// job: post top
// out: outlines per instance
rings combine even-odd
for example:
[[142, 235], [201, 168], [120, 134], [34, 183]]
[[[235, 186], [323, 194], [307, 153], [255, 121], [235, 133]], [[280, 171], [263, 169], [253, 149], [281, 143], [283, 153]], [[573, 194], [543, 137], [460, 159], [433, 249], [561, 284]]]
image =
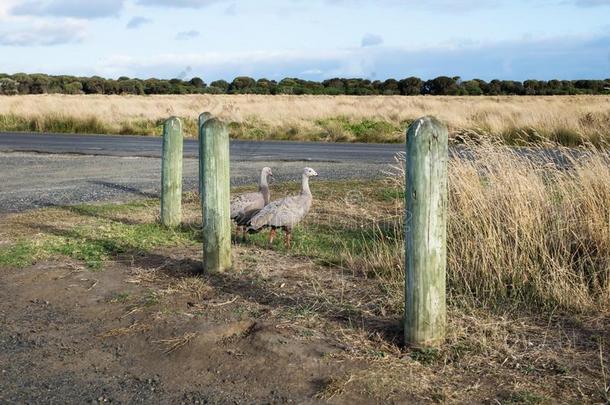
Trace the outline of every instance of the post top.
[[174, 127], [178, 127], [178, 129], [181, 129], [182, 127], [182, 123], [181, 119], [175, 116], [172, 116], [165, 121], [165, 125], [168, 126]]
[[212, 113], [206, 111], [201, 113], [198, 118], [199, 118], [199, 122], [206, 121], [213, 117]]
[[225, 122], [219, 119], [214, 117], [209, 119], [204, 122], [203, 126], [206, 130], [208, 128], [219, 129], [226, 129], [226, 125]]
[[407, 131], [407, 141], [411, 140], [415, 140], [422, 137], [427, 137], [431, 136], [437, 139], [444, 140], [448, 139], [448, 131], [446, 126], [444, 123], [433, 116], [424, 116], [414, 121], [409, 127]]

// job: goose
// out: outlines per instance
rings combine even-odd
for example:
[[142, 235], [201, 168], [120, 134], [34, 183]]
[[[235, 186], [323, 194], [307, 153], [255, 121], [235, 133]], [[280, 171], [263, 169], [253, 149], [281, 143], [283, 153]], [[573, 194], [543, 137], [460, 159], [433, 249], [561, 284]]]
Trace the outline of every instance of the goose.
[[245, 240], [246, 228], [251, 218], [255, 215], [265, 206], [269, 203], [270, 199], [269, 180], [273, 178], [272, 168], [268, 167], [264, 167], [261, 172], [259, 183], [259, 188], [257, 192], [246, 193], [238, 195], [231, 199], [230, 208], [230, 218], [237, 224], [238, 230], [241, 229], [243, 238]]
[[251, 218], [247, 231], [254, 234], [267, 226], [271, 228], [269, 239], [269, 244], [272, 244], [278, 228], [283, 228], [285, 235], [285, 243], [286, 247], [291, 247], [291, 234], [292, 230], [307, 214], [312, 204], [312, 195], [309, 186], [309, 177], [318, 176], [317, 172], [311, 168], [307, 167], [303, 169], [302, 178], [302, 187], [299, 195], [286, 197], [272, 202], [267, 205]]

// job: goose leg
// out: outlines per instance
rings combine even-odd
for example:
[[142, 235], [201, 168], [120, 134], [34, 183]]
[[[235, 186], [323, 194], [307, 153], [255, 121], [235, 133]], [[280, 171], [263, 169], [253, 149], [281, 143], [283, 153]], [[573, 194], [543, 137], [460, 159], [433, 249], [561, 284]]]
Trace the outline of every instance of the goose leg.
[[246, 242], [247, 240], [247, 230], [246, 226], [242, 226], [241, 228], [242, 232], [242, 242]]
[[291, 247], [291, 241], [292, 237], [291, 230], [287, 228], [285, 228], [285, 242], [286, 248], [290, 249]]
[[270, 231], [269, 236], [269, 245], [271, 246], [273, 243], [274, 239], [276, 235], [276, 229], [272, 228]]

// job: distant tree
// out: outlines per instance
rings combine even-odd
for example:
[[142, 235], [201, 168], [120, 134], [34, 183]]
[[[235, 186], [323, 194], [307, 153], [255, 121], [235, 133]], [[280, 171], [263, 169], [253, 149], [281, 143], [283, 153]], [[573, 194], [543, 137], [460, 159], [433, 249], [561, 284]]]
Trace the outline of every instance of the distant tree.
[[189, 82], [191, 86], [192, 86], [198, 89], [202, 89], [205, 88], [206, 84], [205, 83], [201, 78], [197, 77], [193, 77]]
[[495, 79], [489, 83], [487, 95], [500, 95], [502, 92], [502, 85], [500, 81]]
[[541, 86], [539, 81], [537, 80], [527, 80], [523, 82], [524, 90], [524, 94], [529, 95], [534, 95], [539, 94], [539, 93]]
[[136, 80], [120, 80], [116, 89], [118, 94], [125, 94], [140, 95], [144, 94], [144, 86], [140, 81]]
[[332, 78], [334, 79], [324, 80], [322, 83], [325, 88], [325, 94], [334, 95], [345, 94], [345, 85], [343, 80], [338, 78]]
[[458, 87], [456, 79], [445, 76], [440, 76], [434, 79], [426, 81], [423, 86], [422, 94], [439, 95], [454, 95], [458, 94]]
[[103, 94], [105, 85], [105, 79], [98, 76], [92, 76], [94, 77], [82, 79], [82, 83], [83, 91], [87, 94]]
[[272, 90], [274, 85], [270, 80], [263, 78], [257, 80], [252, 90], [252, 93], [257, 94], [272, 94]]
[[346, 90], [346, 94], [351, 95], [370, 95], [374, 93], [374, 89], [373, 88], [370, 80], [364, 79], [348, 79], [344, 81]]
[[501, 94], [506, 95], [520, 95], [525, 93], [524, 88], [522, 83], [518, 81], [510, 81], [506, 80], [500, 82], [500, 90]]
[[575, 94], [610, 94], [610, 79], [602, 80], [536, 80], [516, 81], [495, 79], [488, 83], [481, 79], [463, 80], [459, 77], [440, 76], [425, 82], [415, 76], [398, 80], [390, 78], [383, 81], [358, 78], [333, 78], [318, 82], [291, 77], [285, 78], [279, 82], [262, 78], [257, 80], [245, 76], [237, 77], [230, 83], [224, 80], [213, 81], [208, 87], [200, 77], [194, 77], [187, 81], [177, 78], [166, 80], [153, 78], [142, 80], [121, 76], [116, 80], [99, 77], [76, 77], [68, 75], [56, 75], [16, 73], [12, 75], [0, 73], [3, 85], [0, 94], [41, 94], [45, 93], [126, 94], [183, 94], [200, 93], [223, 94], [227, 93], [240, 94], [278, 94], [377, 95], [417, 95], [421, 94], [434, 95], [552, 95]]
[[388, 79], [383, 82], [380, 82], [377, 86], [379, 94], [390, 95], [397, 95], [401, 94], [401, 90], [398, 81], [394, 79]]
[[296, 89], [298, 86], [298, 84], [295, 79], [291, 78], [284, 78], [278, 82], [277, 87], [276, 94], [296, 94]]
[[398, 82], [400, 94], [405, 95], [418, 95], [422, 94], [423, 82], [422, 80], [416, 77], [410, 77], [403, 79]]
[[31, 94], [41, 94], [48, 93], [49, 86], [51, 81], [47, 75], [41, 74], [33, 74], [35, 75], [30, 75], [31, 81], [29, 86]]
[[466, 93], [466, 94], [475, 96], [479, 96], [484, 94], [483, 90], [481, 89], [480, 82], [477, 80], [468, 80], [470, 81], [466, 81], [462, 82], [462, 86]]
[[217, 80], [212, 82], [211, 82], [209, 87], [215, 88], [220, 90], [221, 93], [227, 93], [230, 86], [230, 85], [227, 81], [223, 80]]
[[242, 77], [237, 77], [233, 80], [228, 89], [229, 93], [238, 94], [242, 94], [250, 92], [255, 87], [256, 83], [254, 79], [249, 77], [241, 76]]
[[323, 84], [319, 82], [311, 81], [303, 81], [303, 85], [304, 89], [308, 92], [305, 94], [324, 94], [325, 88]]
[[15, 95], [19, 93], [19, 92], [18, 88], [19, 84], [17, 81], [7, 77], [3, 77], [5, 78], [0, 79], [0, 94], [7, 95]]
[[66, 94], [79, 94], [83, 93], [83, 87], [80, 81], [73, 81], [73, 82], [65, 84], [64, 86], [64, 90]]
[[145, 94], [171, 94], [171, 86], [169, 82], [165, 80], [160, 80], [155, 78], [151, 78], [144, 81], [143, 84]]

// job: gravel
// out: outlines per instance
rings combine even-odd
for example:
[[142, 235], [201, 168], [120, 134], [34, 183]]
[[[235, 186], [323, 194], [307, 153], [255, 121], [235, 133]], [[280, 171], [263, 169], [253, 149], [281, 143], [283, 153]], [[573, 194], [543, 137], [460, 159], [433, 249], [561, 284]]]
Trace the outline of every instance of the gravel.
[[[42, 207], [107, 201], [122, 202], [145, 197], [152, 198], [160, 196], [160, 162], [159, 158], [79, 155], [44, 154], [24, 152], [0, 153], [0, 170], [2, 180], [0, 184], [0, 213], [17, 212]], [[300, 174], [303, 166], [312, 166], [320, 175], [320, 180], [361, 179], [377, 178], [383, 176], [383, 171], [388, 169], [388, 163], [364, 162], [320, 162], [284, 161], [231, 161], [231, 182], [233, 186], [256, 183], [257, 174], [263, 166], [272, 166], [276, 182], [300, 181]], [[184, 162], [184, 191], [195, 191], [197, 187], [198, 161], [188, 157]]]

